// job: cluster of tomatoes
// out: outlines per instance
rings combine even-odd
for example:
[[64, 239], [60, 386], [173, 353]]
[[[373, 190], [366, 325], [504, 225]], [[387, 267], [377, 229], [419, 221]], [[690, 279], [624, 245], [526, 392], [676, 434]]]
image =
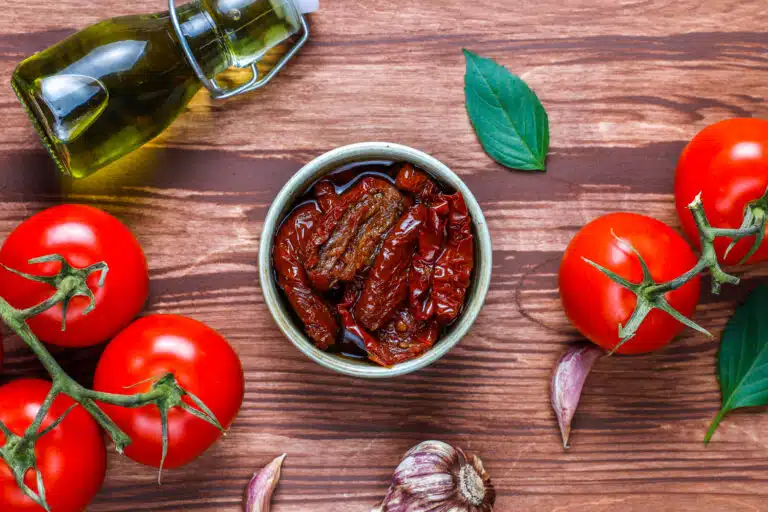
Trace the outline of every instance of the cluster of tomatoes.
[[[559, 272], [559, 284], [562, 301], [568, 318], [586, 338], [607, 350], [613, 350], [620, 342], [617, 326], [626, 324], [637, 304], [637, 298], [635, 294], [588, 265], [583, 259], [591, 260], [635, 284], [644, 281], [640, 260], [618, 237], [632, 245], [647, 264], [655, 282], [666, 282], [682, 275], [694, 267], [698, 259], [688, 242], [671, 227], [653, 218], [633, 213], [613, 213], [594, 220], [579, 231], [567, 248]], [[713, 227], [735, 229], [741, 228], [748, 204], [763, 198], [768, 188], [768, 120], [743, 118], [723, 121], [705, 128], [684, 149], [676, 171], [675, 188], [676, 207], [685, 235], [698, 248], [700, 243], [698, 228], [687, 206], [700, 194], [708, 221]], [[616, 351], [622, 354], [633, 354], [649, 352], [663, 347], [679, 334], [684, 326], [665, 312], [654, 309], [641, 325], [635, 336]], [[678, 289], [669, 292], [664, 296], [672, 307], [690, 318], [700, 300], [700, 277], [696, 276]], [[733, 264], [746, 257], [756, 237], [748, 237], [738, 242], [726, 256], [731, 239], [719, 238], [713, 241], [720, 263]], [[747, 262], [751, 264], [768, 259], [768, 243], [763, 243]]]
[[[86, 347], [110, 340], [98, 363], [93, 382], [94, 390], [117, 394], [132, 394], [148, 391], [156, 379], [172, 372], [178, 384], [206, 404], [224, 428], [229, 427], [240, 409], [244, 394], [244, 375], [238, 356], [222, 336], [197, 320], [175, 315], [152, 315], [133, 320], [141, 313], [149, 293], [149, 278], [145, 255], [132, 233], [114, 217], [96, 208], [78, 205], [64, 205], [40, 212], [18, 225], [0, 248], [0, 264], [33, 275], [57, 275], [61, 263], [29, 264], [30, 259], [53, 254], [62, 255], [72, 267], [83, 268], [102, 261], [110, 268], [103, 286], [98, 286], [99, 275], [91, 274], [88, 284], [95, 296], [95, 309], [86, 315], [82, 314], [91, 301], [83, 296], [72, 299], [66, 313], [66, 330], [62, 330], [62, 304], [28, 320], [29, 327], [41, 341], [68, 348]], [[106, 472], [105, 436], [94, 419], [81, 407], [74, 408], [57, 427], [38, 440], [35, 449], [38, 470], [43, 477], [47, 501], [53, 512], [73, 512], [83, 510], [101, 488]], [[161, 461], [162, 445], [160, 413], [155, 405], [128, 408], [99, 404], [116, 425], [133, 440], [124, 453], [136, 462], [158, 467]], [[168, 454], [163, 467], [173, 468], [186, 464], [208, 449], [222, 433], [216, 427], [180, 409], [172, 409], [168, 416]], [[0, 387], [0, 420], [15, 434], [21, 436], [32, 422], [51, 388], [51, 382], [35, 379], [17, 379]], [[44, 301], [55, 292], [49, 284], [33, 281], [0, 268], [0, 295], [15, 308], [28, 308]], [[43, 509], [22, 493], [7, 465], [0, 460], [0, 511], [39, 511]], [[40, 428], [45, 429], [69, 408], [73, 400], [59, 394]], [[26, 484], [37, 493], [36, 477], [31, 470], [26, 476]], [[0, 447], [6, 438], [0, 432]]]

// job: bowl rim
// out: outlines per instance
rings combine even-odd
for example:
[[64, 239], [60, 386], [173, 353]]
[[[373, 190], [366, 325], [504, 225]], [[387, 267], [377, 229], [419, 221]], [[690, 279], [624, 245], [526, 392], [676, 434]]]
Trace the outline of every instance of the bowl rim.
[[[492, 248], [489, 230], [479, 204], [465, 183], [447, 166], [427, 153], [404, 145], [385, 142], [363, 142], [336, 148], [317, 157], [302, 167], [281, 189], [273, 201], [264, 220], [259, 246], [259, 271], [261, 288], [265, 302], [274, 320], [284, 335], [303, 353], [312, 360], [324, 367], [349, 376], [374, 379], [401, 376], [428, 366], [441, 358], [455, 346], [470, 330], [484, 304], [490, 284], [492, 269]], [[317, 349], [285, 310], [272, 269], [272, 256], [274, 237], [285, 215], [295, 200], [322, 176], [347, 163], [368, 161], [385, 160], [410, 162], [462, 193], [470, 213], [476, 237], [476, 253], [480, 261], [475, 263], [474, 281], [463, 313], [445, 336], [439, 339], [431, 349], [421, 356], [388, 368], [364, 362], [358, 362]]]

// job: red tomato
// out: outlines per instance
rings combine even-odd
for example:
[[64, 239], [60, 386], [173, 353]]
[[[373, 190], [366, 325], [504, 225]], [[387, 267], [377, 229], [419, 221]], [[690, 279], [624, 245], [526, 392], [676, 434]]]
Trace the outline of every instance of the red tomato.
[[[102, 433], [98, 425], [84, 409], [76, 406], [60, 424], [37, 441], [35, 452], [38, 467], [42, 474], [48, 504], [53, 512], [77, 512], [83, 510], [93, 499], [103, 484], [106, 471], [106, 451]], [[0, 387], [0, 420], [14, 433], [21, 436], [34, 419], [51, 388], [50, 382], [36, 379], [19, 379]], [[40, 512], [44, 510], [19, 490], [11, 471], [4, 461], [0, 460], [0, 509], [4, 512]], [[73, 402], [69, 397], [58, 395], [41, 426], [42, 431], [65, 412]], [[32, 490], [37, 491], [36, 475], [30, 470], [24, 480]], [[5, 437], [0, 431], [0, 443], [5, 444]]]
[[[566, 314], [575, 327], [588, 339], [607, 350], [611, 350], [619, 343], [618, 326], [626, 324], [636, 305], [636, 296], [584, 261], [584, 257], [635, 283], [642, 282], [642, 270], [637, 256], [625, 245], [616, 240], [612, 233], [631, 244], [642, 256], [649, 268], [652, 276], [657, 282], [669, 281], [688, 271], [698, 262], [690, 247], [678, 233], [662, 222], [643, 215], [628, 213], [615, 213], [600, 217], [581, 229], [567, 247], [559, 271], [559, 289]], [[641, 325], [635, 337], [624, 344], [617, 352], [621, 354], [633, 354], [649, 352], [667, 345], [685, 326], [663, 311], [653, 310]], [[699, 299], [701, 279], [697, 276], [680, 288], [664, 295], [668, 302], [686, 317], [692, 316]]]
[[[143, 251], [132, 233], [116, 218], [98, 209], [80, 205], [63, 205], [45, 210], [27, 219], [10, 234], [0, 250], [0, 262], [13, 269], [36, 275], [56, 275], [60, 269], [60, 263], [28, 264], [29, 259], [59, 253], [74, 267], [85, 267], [104, 260], [110, 267], [104, 287], [98, 287], [99, 273], [91, 274], [88, 283], [96, 298], [96, 308], [86, 316], [81, 313], [90, 304], [86, 297], [76, 297], [70, 302], [67, 316], [66, 331], [62, 331], [62, 308], [61, 304], [29, 320], [30, 327], [41, 340], [62, 346], [77, 347], [93, 345], [107, 340], [116, 334], [139, 314], [148, 296], [148, 271]], [[0, 268], [0, 295], [16, 308], [25, 308], [40, 303], [53, 294], [53, 288], [47, 284], [30, 281]]]
[[[696, 135], [683, 151], [677, 169], [675, 185], [676, 206], [686, 234], [696, 245], [700, 246], [698, 231], [692, 216], [687, 207], [700, 191], [708, 220], [712, 226], [723, 228], [738, 228], [743, 222], [746, 204], [762, 197], [768, 188], [768, 121], [759, 119], [739, 118], [719, 122], [706, 128]], [[730, 264], [738, 263], [748, 252], [754, 242], [754, 236], [738, 242], [726, 260], [722, 259], [731, 239], [719, 238], [715, 240], [715, 247], [720, 260]], [[768, 242], [764, 242], [748, 262], [754, 263], [768, 259]]]
[[[148, 391], [153, 383], [145, 381], [172, 373], [181, 387], [199, 398], [207, 405], [224, 428], [228, 428], [236, 417], [244, 398], [244, 379], [242, 367], [238, 357], [226, 340], [214, 330], [193, 319], [172, 315], [154, 315], [139, 319], [122, 331], [106, 348], [97, 366], [94, 382], [94, 390], [126, 395], [128, 385], [130, 394]], [[162, 450], [161, 422], [157, 407], [153, 405], [130, 409], [105, 405], [104, 410], [133, 441], [124, 451], [128, 457], [143, 464], [159, 466]], [[221, 435], [219, 429], [177, 407], [169, 412], [169, 444], [165, 467], [174, 468], [190, 462], [210, 447]]]

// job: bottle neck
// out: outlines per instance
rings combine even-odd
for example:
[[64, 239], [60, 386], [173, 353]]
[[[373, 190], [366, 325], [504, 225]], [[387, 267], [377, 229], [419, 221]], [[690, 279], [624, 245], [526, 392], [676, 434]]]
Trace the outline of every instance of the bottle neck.
[[[229, 51], [219, 36], [217, 29], [210, 15], [203, 7], [202, 2], [196, 0], [178, 7], [177, 14], [182, 33], [190, 47], [195, 58], [208, 78], [212, 78], [232, 65], [232, 59]], [[171, 29], [174, 37], [176, 36], [175, 32]]]
[[272, 48], [299, 32], [301, 23], [301, 14], [294, 0], [195, 0], [176, 9], [181, 31], [205, 74], [209, 79], [230, 66], [247, 67], [256, 62]]

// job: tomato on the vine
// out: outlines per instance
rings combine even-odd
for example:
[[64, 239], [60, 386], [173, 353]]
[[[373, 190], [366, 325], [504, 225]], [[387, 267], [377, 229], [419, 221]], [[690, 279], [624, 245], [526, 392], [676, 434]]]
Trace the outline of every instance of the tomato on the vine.
[[[8, 236], [0, 250], [0, 263], [12, 269], [30, 274], [48, 276], [55, 275], [60, 271], [61, 263], [28, 264], [29, 259], [55, 254], [63, 256], [71, 266], [81, 268], [103, 261], [107, 263], [109, 271], [103, 287], [97, 286], [101, 274], [97, 271], [89, 277], [88, 284], [96, 299], [96, 308], [86, 316], [81, 313], [89, 304], [89, 298], [78, 296], [71, 300], [67, 312], [66, 330], [62, 331], [62, 304], [32, 318], [28, 322], [31, 329], [42, 341], [69, 347], [83, 347], [103, 342], [116, 334], [139, 314], [148, 296], [148, 270], [144, 254], [136, 238], [118, 219], [99, 209], [81, 205], [62, 205], [42, 211], [23, 222]], [[54, 288], [47, 284], [28, 280], [0, 267], [0, 295], [16, 308], [27, 308], [42, 302], [54, 293]]]
[[[89, 504], [102, 486], [106, 471], [106, 450], [103, 435], [96, 421], [82, 407], [76, 407], [53, 429], [38, 439], [35, 448], [37, 466], [42, 475], [47, 502], [53, 512], [80, 512]], [[14, 434], [22, 436], [35, 417], [51, 388], [51, 382], [35, 379], [19, 379], [0, 387], [0, 419]], [[19, 489], [10, 469], [4, 461], [0, 460], [0, 509], [4, 512], [39, 512], [43, 510]], [[69, 397], [60, 395], [54, 401], [41, 426], [41, 431], [50, 425], [66, 411], [73, 402]], [[36, 475], [30, 470], [25, 477], [25, 483], [37, 493]], [[5, 435], [0, 431], [0, 445], [5, 444]]]
[[[683, 151], [677, 167], [675, 186], [676, 207], [687, 236], [698, 248], [700, 244], [697, 226], [687, 207], [700, 192], [706, 216], [713, 227], [724, 228], [740, 228], [745, 215], [745, 208], [749, 203], [762, 197], [768, 189], [768, 120], [745, 118], [737, 118], [719, 122], [709, 126], [696, 135]], [[754, 242], [754, 236], [740, 240], [724, 261], [724, 253], [732, 240], [720, 237], [713, 242], [721, 263], [736, 264], [748, 253]], [[748, 261], [752, 263], [768, 259], [768, 241], [764, 241], [759, 249]]]
[[[588, 339], [607, 350], [613, 349], [620, 341], [618, 334], [619, 324], [626, 325], [637, 303], [637, 296], [588, 264], [584, 257], [614, 272], [632, 283], [640, 283], [643, 279], [640, 261], [626, 244], [631, 244], [643, 258], [655, 282], [665, 282], [678, 277], [696, 265], [697, 258], [688, 244], [676, 231], [658, 220], [642, 215], [630, 213], [616, 213], [603, 216], [589, 223], [580, 230], [567, 247], [559, 271], [559, 289], [566, 314], [575, 327]], [[633, 354], [649, 352], [665, 346], [685, 327], [665, 312], [654, 308], [640, 326], [635, 336], [618, 349], [619, 354]], [[698, 303], [700, 292], [700, 277], [696, 276], [678, 289], [664, 294], [670, 305], [688, 318], [692, 315]], [[625, 243], [618, 241], [616, 237], [621, 238]]]
[[[172, 372], [181, 387], [199, 398], [210, 410], [225, 429], [231, 425], [241, 407], [244, 395], [244, 376], [239, 358], [227, 341], [213, 329], [193, 319], [174, 315], [154, 315], [141, 318], [130, 325], [109, 343], [98, 364], [94, 380], [94, 390], [119, 394], [144, 392], [151, 388], [153, 380]], [[158, 409], [154, 404], [131, 409], [103, 404], [104, 410], [133, 441], [124, 451], [129, 458], [141, 463], [154, 466], [160, 465], [162, 449], [161, 422]], [[181, 466], [191, 461], [208, 449], [222, 434], [217, 428], [179, 408], [169, 411], [168, 422], [169, 440], [165, 467], [172, 468]], [[193, 402], [186, 397], [185, 402], [194, 407]]]

